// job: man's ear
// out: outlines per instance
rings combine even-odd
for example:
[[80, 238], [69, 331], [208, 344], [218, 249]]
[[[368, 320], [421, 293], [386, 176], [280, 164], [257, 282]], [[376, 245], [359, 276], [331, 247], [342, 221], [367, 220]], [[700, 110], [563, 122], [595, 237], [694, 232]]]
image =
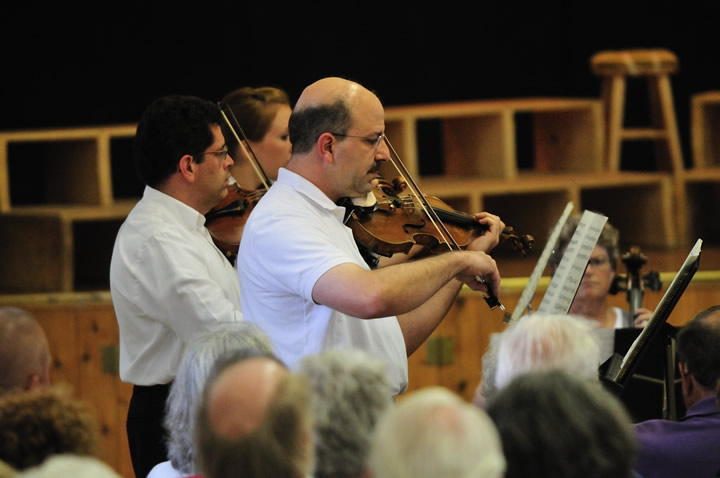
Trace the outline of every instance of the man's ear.
[[178, 170], [183, 177], [189, 181], [194, 181], [195, 167], [196, 163], [192, 155], [185, 155], [180, 158], [178, 165]]
[[25, 391], [32, 391], [41, 388], [43, 385], [38, 374], [34, 373], [27, 377], [25, 388]]
[[329, 163], [334, 162], [334, 152], [333, 148], [336, 141], [333, 135], [328, 133], [321, 134], [316, 143], [316, 147], [318, 151], [324, 162]]

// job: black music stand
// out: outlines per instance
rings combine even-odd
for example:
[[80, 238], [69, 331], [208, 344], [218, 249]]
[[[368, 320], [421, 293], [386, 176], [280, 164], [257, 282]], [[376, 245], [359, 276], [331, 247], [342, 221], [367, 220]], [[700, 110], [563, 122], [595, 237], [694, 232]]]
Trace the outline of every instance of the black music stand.
[[[643, 376], [638, 372], [641, 362], [655, 370], [658, 363], [662, 363], [667, 401], [667, 414], [661, 418], [675, 419], [677, 415], [677, 402], [675, 398], [676, 382], [674, 378], [675, 364], [674, 341], [674, 333], [666, 321], [680, 297], [692, 279], [699, 266], [702, 240], [698, 239], [695, 245], [665, 293], [645, 327], [637, 332], [636, 336], [629, 345], [625, 353], [616, 351], [619, 347], [622, 351], [622, 337], [616, 341], [615, 351], [611, 357], [601, 365], [599, 370], [601, 379], [605, 387], [625, 402], [630, 395], [629, 388], [631, 383], [635, 386], [643, 381], [637, 379]], [[634, 416], [634, 420], [639, 420], [641, 416]], [[645, 415], [636, 409], [636, 414]], [[650, 410], [641, 406], [640, 410]], [[643, 380], [651, 383], [653, 380]], [[652, 378], [652, 374], [646, 377]], [[656, 369], [654, 375], [658, 374]]]
[[[681, 397], [680, 381], [676, 378], [677, 364], [675, 349], [675, 337], [678, 329], [669, 324], [663, 323], [657, 338], [650, 342], [646, 351], [638, 361], [634, 372], [627, 382], [619, 398], [623, 402], [635, 423], [651, 419], [669, 419], [673, 420], [684, 415], [685, 407]], [[614, 342], [614, 352], [623, 356], [627, 353], [632, 344], [638, 337], [642, 329], [632, 328], [615, 329]]]

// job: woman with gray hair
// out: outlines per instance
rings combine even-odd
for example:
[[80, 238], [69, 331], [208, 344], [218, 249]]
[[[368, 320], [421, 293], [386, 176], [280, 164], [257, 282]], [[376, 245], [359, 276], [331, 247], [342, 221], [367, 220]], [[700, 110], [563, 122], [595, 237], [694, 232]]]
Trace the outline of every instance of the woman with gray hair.
[[[634, 311], [633, 322], [630, 321], [629, 312], [618, 307], [610, 306], [608, 298], [617, 270], [618, 262], [620, 258], [619, 245], [619, 230], [609, 223], [606, 222], [588, 261], [588, 263], [572, 304], [568, 313], [584, 316], [597, 322], [598, 326], [602, 328], [623, 328], [632, 322], [635, 327], [643, 327], [652, 314], [651, 310], [644, 308], [639, 308]], [[548, 265], [552, 274], [556, 271], [581, 219], [581, 214], [576, 214], [569, 217], [564, 225], [549, 261]]]
[[160, 463], [152, 469], [146, 478], [177, 478], [195, 474], [195, 455], [192, 444], [196, 410], [201, 398], [205, 384], [213, 370], [216, 361], [228, 353], [240, 353], [245, 350], [250, 357], [258, 352], [272, 352], [272, 345], [266, 335], [253, 323], [242, 321], [201, 336], [188, 344], [176, 376], [171, 386], [166, 404], [166, 414], [164, 420], [164, 426], [166, 430], [169, 461]]
[[370, 446], [370, 438], [379, 416], [392, 406], [392, 392], [384, 362], [359, 350], [349, 349], [336, 349], [305, 357], [298, 370], [298, 374], [305, 377], [310, 385], [316, 460], [314, 478], [359, 478], [366, 475], [367, 459]]

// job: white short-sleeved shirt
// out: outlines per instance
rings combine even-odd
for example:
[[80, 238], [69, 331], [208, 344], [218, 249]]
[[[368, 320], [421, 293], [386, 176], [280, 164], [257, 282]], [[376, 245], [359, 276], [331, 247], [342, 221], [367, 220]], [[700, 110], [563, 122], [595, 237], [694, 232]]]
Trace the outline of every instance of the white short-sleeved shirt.
[[112, 299], [119, 326], [120, 344], [120, 376], [123, 381], [139, 385], [151, 385], [167, 383], [173, 379], [186, 344], [196, 336], [211, 330], [216, 326], [242, 320], [239, 285], [236, 271], [214, 244], [204, 223], [204, 216], [189, 206], [153, 188], [146, 187], [142, 198], [130, 213], [120, 229], [114, 246], [110, 271], [110, 286]]
[[394, 394], [401, 393], [407, 389], [408, 374], [407, 355], [403, 336], [395, 316], [366, 320], [351, 316], [312, 301], [312, 290], [317, 280], [331, 268], [344, 263], [353, 263], [369, 270], [358, 249], [351, 230], [343, 224], [344, 207], [339, 207], [314, 185], [302, 177], [281, 167], [278, 179], [258, 203], [248, 218], [239, 250], [237, 267], [241, 285], [244, 319], [257, 323], [271, 338], [277, 355], [292, 369], [297, 366], [302, 357], [333, 348], [350, 348], [361, 349], [385, 361]]

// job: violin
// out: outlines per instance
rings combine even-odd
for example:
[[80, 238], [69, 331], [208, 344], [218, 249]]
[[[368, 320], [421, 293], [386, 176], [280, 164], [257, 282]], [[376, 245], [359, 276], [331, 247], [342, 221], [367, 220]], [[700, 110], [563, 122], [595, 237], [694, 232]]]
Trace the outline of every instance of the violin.
[[[423, 245], [430, 253], [444, 252], [450, 248], [465, 248], [478, 235], [488, 231], [488, 226], [477, 222], [472, 215], [456, 211], [437, 197], [425, 196], [426, 201], [443, 224], [448, 235], [442, 233], [442, 227], [438, 227], [424, 210], [418, 199], [410, 194], [401, 195], [408, 185], [402, 178], [398, 177], [391, 181], [381, 179], [372, 191], [375, 201], [373, 205], [355, 206], [347, 224], [352, 230], [356, 241], [374, 253], [388, 257], [397, 252], [408, 253], [415, 244]], [[532, 235], [518, 235], [511, 227], [505, 227], [500, 236], [501, 242], [509, 241], [513, 249], [525, 256], [535, 243]]]
[[[363, 252], [376, 250], [378, 254], [391, 255], [396, 251], [409, 252], [414, 244], [420, 244], [436, 252], [438, 244], [443, 244], [450, 250], [461, 250], [463, 246], [455, 238], [441, 218], [442, 213], [452, 226], [457, 226], [459, 222], [464, 222], [463, 231], [473, 230], [469, 225], [476, 222], [478, 228], [483, 228], [471, 216], [458, 214], [439, 199], [422, 194], [418, 186], [401, 160], [387, 137], [383, 135], [383, 139], [390, 153], [390, 163], [398, 171], [400, 179], [390, 183], [379, 181], [384, 196], [374, 205], [366, 206], [372, 214], [366, 214], [362, 225], [358, 208], [348, 208], [350, 212], [345, 219], [352, 229], [361, 253], [372, 268], [373, 262], [367, 258], [372, 254]], [[504, 311], [504, 307], [489, 289], [483, 296], [491, 310], [499, 307]], [[525, 236], [525, 243], [522, 236], [517, 236], [519, 240], [518, 244], [532, 246], [534, 239], [530, 236]], [[381, 225], [373, 230], [382, 232], [386, 239], [382, 239], [366, 227], [373, 223]], [[406, 185], [411, 185], [411, 194], [400, 198], [398, 191], [402, 192]], [[371, 204], [378, 188], [374, 188], [367, 196]], [[511, 228], [505, 228], [506, 237], [516, 237]], [[411, 216], [420, 217], [419, 221], [414, 223], [404, 221]], [[480, 283], [486, 283], [482, 277], [476, 275], [475, 280]], [[431, 206], [430, 202], [442, 203], [442, 207]], [[474, 236], [469, 233], [465, 247]], [[402, 237], [398, 240], [396, 234], [402, 230]], [[374, 214], [380, 210], [384, 210], [385, 214]], [[402, 212], [398, 215], [393, 211], [398, 209]], [[426, 227], [428, 220], [431, 226]], [[395, 216], [395, 220], [390, 219]]]
[[259, 200], [265, 193], [266, 189], [259, 189], [252, 191], [242, 189], [235, 183], [227, 186], [228, 194], [223, 200], [206, 214], [206, 225], [215, 244], [233, 265], [237, 256], [240, 241], [248, 216]]
[[218, 102], [218, 107], [227, 125], [237, 141], [240, 150], [253, 167], [260, 180], [261, 185], [258, 189], [251, 191], [240, 188], [236, 183], [227, 186], [228, 194], [224, 199], [206, 214], [206, 225], [216, 246], [223, 252], [233, 266], [238, 254], [240, 240], [249, 214], [259, 200], [267, 191], [272, 182], [263, 169], [249, 144], [248, 139], [230, 107]]

